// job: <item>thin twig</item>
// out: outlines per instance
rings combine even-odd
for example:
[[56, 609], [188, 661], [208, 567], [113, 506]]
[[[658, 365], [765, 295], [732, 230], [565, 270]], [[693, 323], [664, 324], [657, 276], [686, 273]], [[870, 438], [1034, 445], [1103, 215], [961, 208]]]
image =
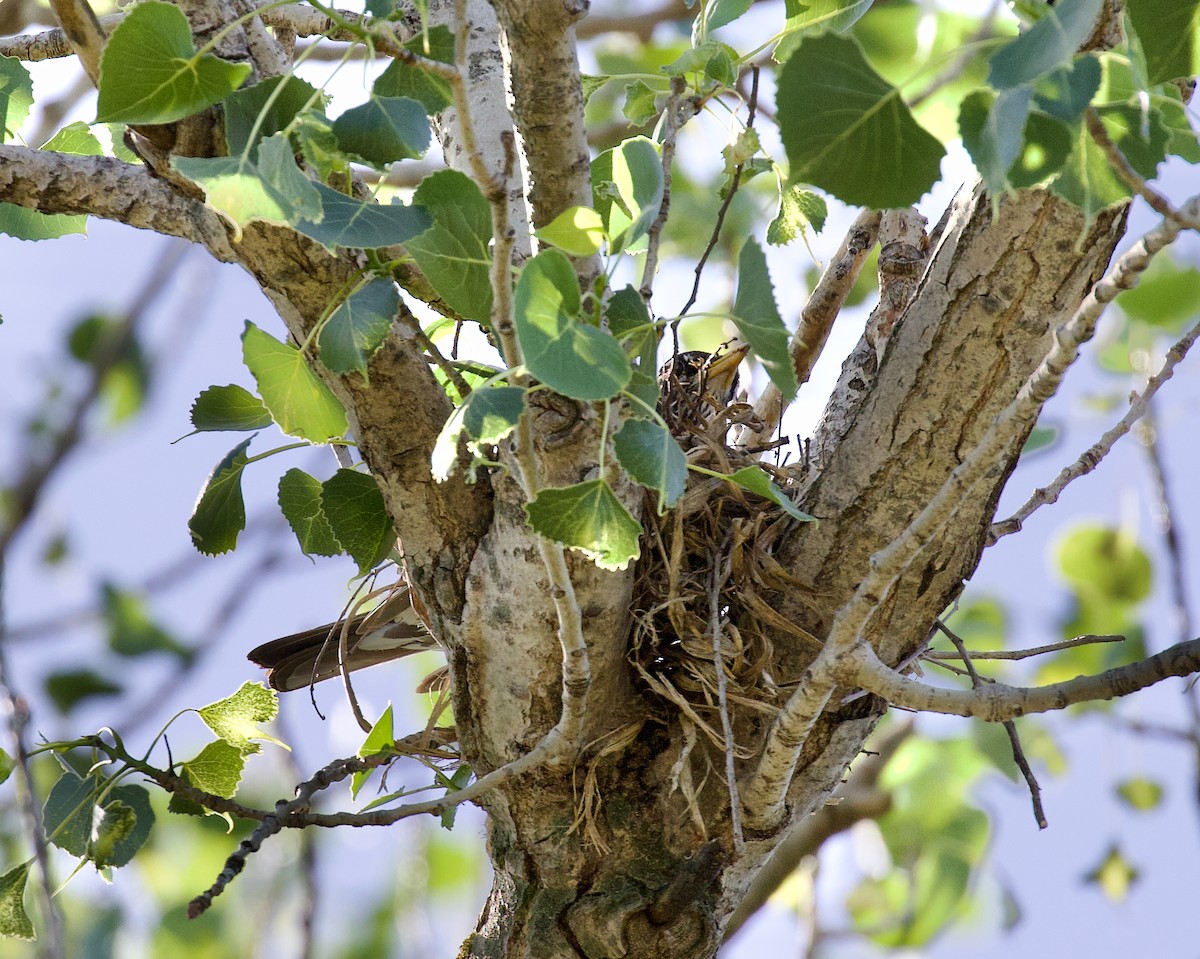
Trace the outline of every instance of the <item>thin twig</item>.
[[[1103, 643], [1125, 642], [1126, 637], [1122, 635], [1084, 635], [1072, 639], [1042, 646], [1018, 650], [971, 651], [972, 660], [996, 660], [1015, 661], [1048, 654], [1075, 647]], [[948, 660], [960, 658], [958, 653], [944, 650], [927, 650], [921, 658], [927, 660]], [[939, 621], [938, 628], [944, 632], [945, 628]]]
[[[1014, 720], [1004, 720], [1003, 725], [1009, 738], [1013, 759], [1025, 780], [1030, 793], [1035, 819], [1040, 829], [1045, 829], [1048, 825], [1042, 804], [1040, 787], [1024, 753]], [[970, 677], [973, 687], [979, 689], [983, 683], [963, 640], [940, 621], [936, 625], [939, 630], [951, 640]]]
[[1020, 531], [1027, 520], [1039, 507], [1055, 503], [1069, 483], [1095, 469], [1108, 454], [1116, 442], [1148, 411], [1151, 400], [1163, 384], [1173, 376], [1176, 367], [1184, 358], [1200, 336], [1200, 321], [1169, 349], [1158, 372], [1148, 380], [1142, 392], [1134, 398], [1124, 416], [1072, 464], [1061, 471], [1052, 483], [1035, 491], [1028, 501], [1007, 519], [994, 523], [988, 533], [987, 544], [991, 545], [1004, 536]]
[[1116, 172], [1132, 191], [1146, 201], [1155, 212], [1185, 228], [1200, 229], [1200, 220], [1186, 215], [1172, 205], [1166, 197], [1154, 190], [1134, 168], [1128, 159], [1109, 135], [1094, 107], [1089, 106], [1085, 113], [1085, 120], [1089, 134], [1105, 155]]
[[[663, 197], [658, 213], [648, 233], [647, 255], [645, 260], [639, 292], [643, 300], [649, 304], [657, 271], [658, 256], [662, 233], [669, 216], [671, 200], [672, 178], [678, 131], [692, 116], [683, 117], [683, 96], [686, 91], [686, 83], [682, 75], [671, 78], [671, 92], [666, 103], [664, 113], [664, 129], [662, 141]], [[694, 115], [695, 109], [693, 102], [691, 114]]]
[[[718, 211], [711, 236], [694, 270], [694, 283], [690, 294], [685, 304], [678, 312], [677, 317], [671, 324], [673, 336], [675, 340], [675, 352], [678, 353], [678, 324], [696, 302], [703, 270], [718, 242], [725, 218], [740, 185], [744, 164], [738, 164], [734, 170], [729, 187]], [[745, 129], [753, 129], [757, 108], [759, 70], [753, 70], [751, 94]]]

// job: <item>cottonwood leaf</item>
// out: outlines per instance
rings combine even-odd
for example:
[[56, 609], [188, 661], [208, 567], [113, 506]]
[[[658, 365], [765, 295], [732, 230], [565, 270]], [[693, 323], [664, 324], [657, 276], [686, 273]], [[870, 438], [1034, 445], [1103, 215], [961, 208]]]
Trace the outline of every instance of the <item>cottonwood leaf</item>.
[[142, 124], [162, 124], [187, 117], [219, 102], [239, 87], [252, 72], [250, 64], [234, 64], [209, 54], [197, 55], [186, 16], [175, 5], [157, 0], [144, 0], [130, 9], [108, 38], [101, 61], [97, 113], [97, 121]]
[[[256, 743], [251, 750], [232, 744], [222, 738], [205, 745], [199, 754], [189, 761], [180, 764], [179, 775], [190, 785], [197, 789], [227, 799], [233, 797], [241, 780], [248, 754], [259, 751]], [[171, 812], [188, 815], [217, 815], [225, 819], [232, 829], [232, 818], [226, 813], [215, 812], [179, 794], [173, 794], [168, 807]]]
[[32, 923], [24, 907], [24, 895], [32, 859], [14, 867], [0, 877], [0, 936], [30, 941], [36, 939], [36, 934]]
[[640, 555], [639, 543], [641, 527], [602, 478], [562, 488], [544, 488], [525, 507], [530, 526], [540, 534], [588, 556], [602, 569], [621, 570]]
[[751, 347], [766, 369], [773, 383], [780, 389], [785, 405], [793, 398], [798, 389], [797, 378], [789, 347], [789, 334], [778, 311], [764, 252], [754, 238], [749, 238], [743, 246], [739, 257], [738, 272], [738, 287], [734, 302], [732, 319], [741, 336]]
[[343, 150], [359, 157], [371, 165], [381, 168], [400, 160], [421, 157], [430, 145], [431, 131], [424, 105], [407, 97], [381, 97], [373, 94], [367, 102], [347, 110], [333, 122], [333, 132]]
[[645, 419], [628, 419], [613, 439], [614, 451], [623, 468], [639, 483], [659, 492], [658, 507], [660, 516], [668, 507], [674, 506], [685, 490], [687, 478], [687, 458], [669, 430], [657, 422]]
[[253, 438], [237, 445], [219, 462], [208, 478], [193, 509], [188, 525], [193, 544], [200, 552], [212, 556], [229, 551], [235, 547], [238, 536], [245, 526], [245, 510], [240, 483], [243, 470], [247, 462], [246, 450]]
[[364, 575], [386, 558], [395, 544], [395, 532], [377, 484], [371, 476], [341, 468], [335, 475], [322, 484], [321, 507], [337, 541], [358, 565], [359, 575]]
[[322, 482], [301, 470], [293, 468], [284, 473], [279, 482], [278, 491], [278, 503], [297, 539], [304, 555], [332, 556], [341, 554], [343, 551], [322, 508]]
[[271, 416], [259, 398], [240, 386], [231, 384], [223, 386], [212, 386], [201, 392], [192, 406], [190, 419], [195, 432], [212, 431], [247, 431], [260, 429], [271, 424]]
[[[71, 234], [86, 234], [87, 214], [49, 214], [8, 203], [0, 203], [0, 231], [16, 238], [30, 240], [52, 239]], [[103, 151], [99, 142], [83, 122], [75, 122], [62, 129], [39, 149], [74, 155], [91, 156], [101, 156]], [[6, 82], [3, 65], [0, 61], [0, 105], [4, 99], [3, 88]]]
[[431, 219], [422, 208], [398, 203], [386, 204], [358, 201], [320, 183], [313, 183], [321, 200], [322, 217], [319, 221], [312, 219], [302, 219], [294, 226], [298, 231], [329, 248], [345, 247], [371, 249], [405, 243], [430, 227]]
[[343, 436], [347, 429], [346, 413], [338, 400], [324, 383], [319, 380], [297, 348], [275, 339], [248, 321], [242, 337], [244, 362], [254, 377], [261, 397], [272, 418], [285, 433], [316, 443], [322, 443]]
[[17, 58], [0, 55], [0, 143], [10, 142], [27, 118], [33, 103], [33, 88], [31, 75]]
[[771, 501], [782, 507], [793, 518], [802, 521], [815, 521], [814, 517], [798, 509], [789, 497], [771, 480], [764, 470], [756, 466], [747, 466], [732, 474], [726, 475], [725, 479], [738, 485], [745, 489]]
[[406, 248], [440, 297], [458, 314], [486, 325], [490, 322], [492, 299], [490, 272], [492, 260], [489, 251], [492, 230], [490, 206], [471, 179], [460, 172], [447, 170], [432, 174], [422, 181], [413, 198], [413, 207], [421, 209], [430, 219], [432, 225], [406, 243]]
[[261, 683], [245, 682], [235, 693], [196, 710], [200, 718], [219, 739], [247, 754], [257, 752], [259, 748], [255, 740], [269, 741], [286, 748], [284, 744], [260, 728], [260, 724], [272, 721], [278, 713], [278, 700], [276, 694]]
[[368, 362], [387, 337], [399, 306], [399, 295], [391, 279], [376, 278], [352, 294], [336, 308], [326, 321], [318, 339], [321, 362], [334, 373], [358, 372], [366, 378]]
[[[380, 718], [372, 727], [356, 755], [362, 759], [382, 753], [394, 750], [395, 742], [392, 705], [389, 703]], [[353, 773], [351, 780], [351, 798], [355, 798], [375, 770], [369, 770]]]
[[917, 201], [937, 181], [945, 152], [940, 142], [916, 123], [898, 91], [870, 67], [857, 43], [851, 39], [829, 35], [806, 38], [784, 65], [779, 76], [777, 103], [781, 134], [790, 164], [791, 182], [805, 182], [820, 187], [848, 204], [875, 208], [904, 207]]
[[257, 159], [258, 142], [288, 128], [296, 117], [306, 110], [323, 107], [326, 97], [311, 85], [292, 74], [270, 78], [230, 94], [224, 102], [225, 130], [230, 156], [248, 154], [251, 159]]
[[997, 90], [1017, 87], [1029, 83], [1054, 70], [1069, 65], [1080, 45], [1092, 31], [1104, 0], [1062, 0], [1056, 6], [1047, 8], [1041, 18], [1027, 30], [1004, 45], [991, 56], [988, 83]]
[[[449, 80], [396, 57], [373, 84], [373, 94], [383, 97], [407, 97], [419, 101], [429, 115], [439, 113], [452, 103], [453, 97]], [[446, 26], [437, 25], [430, 28], [403, 44], [406, 49], [427, 59], [449, 64], [454, 62], [454, 35]]]
[[588, 207], [576, 206], [564, 211], [542, 229], [536, 231], [536, 236], [572, 256], [583, 257], [594, 255], [601, 250], [605, 238], [602, 220], [598, 212]]
[[619, 342], [609, 333], [580, 320], [580, 298], [578, 282], [569, 260], [558, 250], [546, 250], [527, 262], [515, 291], [515, 327], [527, 367], [532, 375], [560, 394], [584, 401], [605, 400], [617, 395], [629, 382], [632, 370]]
[[1197, 35], [1200, 31], [1200, 0], [1128, 0], [1127, 10], [1145, 57], [1148, 82], [1152, 85], [1182, 77], [1192, 77], [1198, 72], [1197, 65]]
[[662, 164], [656, 146], [646, 137], [636, 137], [625, 141], [617, 147], [603, 152], [592, 164], [592, 183], [595, 210], [600, 214], [610, 245], [610, 252], [615, 254], [629, 249], [648, 232], [662, 205], [664, 185]]

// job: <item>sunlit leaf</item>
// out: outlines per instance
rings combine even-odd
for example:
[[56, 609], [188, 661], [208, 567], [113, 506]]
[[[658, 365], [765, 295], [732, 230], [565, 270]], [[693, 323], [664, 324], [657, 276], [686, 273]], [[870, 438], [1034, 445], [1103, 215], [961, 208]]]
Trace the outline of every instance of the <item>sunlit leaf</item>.
[[246, 682], [233, 694], [196, 710], [199, 717], [219, 739], [246, 753], [258, 752], [257, 740], [272, 742], [282, 746], [281, 742], [260, 728], [260, 724], [272, 721], [278, 713], [278, 702], [276, 694], [261, 683]]
[[224, 386], [212, 386], [201, 392], [191, 408], [191, 423], [196, 431], [247, 431], [260, 429], [271, 424], [271, 416], [259, 398], [240, 386], [231, 384]]
[[530, 525], [539, 534], [576, 550], [594, 560], [600, 568], [613, 570], [624, 569], [640, 555], [638, 543], [642, 527], [618, 499], [603, 479], [595, 479], [563, 488], [547, 488], [539, 491], [535, 499], [526, 505], [526, 510]]
[[131, 8], [109, 36], [101, 62], [97, 116], [98, 121], [149, 124], [166, 123], [192, 115], [220, 101], [240, 86], [253, 70], [249, 64], [233, 64], [210, 54], [198, 55], [193, 45], [191, 30], [182, 11], [175, 5], [157, 0], [145, 0]]
[[245, 510], [241, 487], [242, 472], [247, 462], [246, 451], [252, 439], [247, 439], [231, 450], [217, 465], [206, 481], [188, 523], [193, 545], [205, 555], [218, 555], [234, 548], [239, 534], [245, 527]]
[[1117, 785], [1116, 790], [1118, 797], [1128, 806], [1136, 811], [1143, 812], [1154, 810], [1161, 805], [1164, 795], [1163, 786], [1157, 781], [1142, 777], [1133, 777], [1122, 781]]
[[603, 224], [600, 215], [592, 208], [576, 206], [565, 210], [546, 226], [536, 231], [536, 236], [571, 255], [581, 257], [593, 255], [599, 252], [604, 242]]
[[0, 936], [30, 941], [36, 939], [34, 927], [24, 907], [24, 895], [32, 859], [10, 869], [0, 877]]
[[790, 162], [790, 182], [806, 182], [821, 188], [849, 204], [880, 208], [907, 206], [919, 199], [938, 180], [944, 149], [940, 142], [916, 123], [898, 91], [870, 67], [857, 43], [851, 39], [831, 35], [806, 38], [780, 70], [777, 103], [782, 139]]
[[275, 339], [247, 321], [242, 339], [244, 362], [254, 377], [261, 397], [273, 419], [285, 433], [316, 443], [321, 443], [343, 436], [348, 428], [345, 410], [326, 385], [318, 379], [298, 349]]
[[814, 521], [814, 517], [798, 509], [789, 497], [772, 481], [764, 470], [757, 466], [747, 466], [724, 478], [782, 507], [793, 518], [802, 521]]
[[[372, 727], [356, 754], [361, 758], [373, 756], [383, 752], [391, 752], [395, 746], [395, 740], [392, 705], [389, 703], [380, 718]], [[373, 769], [354, 773], [351, 779], [351, 797], [356, 799], [362, 787], [372, 775]]]

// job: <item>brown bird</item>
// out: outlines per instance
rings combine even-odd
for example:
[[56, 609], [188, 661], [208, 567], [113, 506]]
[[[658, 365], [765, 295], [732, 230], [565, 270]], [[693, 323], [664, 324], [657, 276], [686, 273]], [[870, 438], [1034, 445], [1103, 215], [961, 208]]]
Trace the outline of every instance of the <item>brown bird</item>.
[[[344, 663], [339, 657], [343, 621], [320, 626], [261, 644], [247, 655], [252, 662], [268, 670], [267, 679], [271, 687], [282, 692], [298, 689], [338, 676], [343, 671], [353, 671], [428, 650], [442, 648], [424, 624], [406, 584], [399, 583], [380, 606], [369, 613], [353, 616], [349, 621]], [[738, 385], [738, 366], [750, 349], [745, 345], [713, 353], [692, 350], [673, 357], [659, 370], [660, 410], [673, 434], [680, 437], [704, 430], [709, 420], [733, 401]], [[445, 677], [444, 667], [425, 678], [418, 691], [425, 691], [438, 685]]]
[[663, 365], [658, 374], [660, 391], [659, 410], [672, 433], [677, 437], [705, 431], [713, 417], [732, 403], [738, 391], [740, 363], [750, 351], [749, 345], [740, 344], [710, 353], [702, 351], [688, 351], [675, 355]]
[[[401, 582], [382, 603], [371, 612], [351, 617], [348, 626], [345, 663], [339, 664], [340, 636], [344, 621], [324, 625], [267, 642], [250, 651], [248, 659], [267, 670], [267, 681], [272, 688], [281, 691], [299, 689], [341, 674], [343, 664], [346, 671], [352, 671], [440, 647], [414, 608], [408, 587]], [[432, 674], [422, 686], [434, 679]]]

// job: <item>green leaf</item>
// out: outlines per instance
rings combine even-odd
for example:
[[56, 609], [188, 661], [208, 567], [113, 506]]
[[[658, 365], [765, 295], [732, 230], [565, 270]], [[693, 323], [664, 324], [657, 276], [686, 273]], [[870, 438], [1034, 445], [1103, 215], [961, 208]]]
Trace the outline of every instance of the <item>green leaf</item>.
[[73, 357], [91, 365], [96, 373], [102, 374], [101, 393], [106, 411], [114, 424], [121, 423], [141, 409], [149, 379], [148, 365], [137, 338], [130, 336], [124, 320], [92, 313], [71, 328], [67, 345]]
[[1095, 55], [1087, 54], [1076, 58], [1070, 67], [1054, 71], [1041, 79], [1036, 87], [1035, 102], [1039, 108], [1057, 119], [1073, 122], [1081, 118], [1099, 88], [1102, 76], [1100, 61]]
[[1072, 150], [1072, 128], [1061, 120], [1034, 110], [1027, 119], [1021, 152], [1008, 172], [1009, 185], [1016, 190], [1040, 185], [1061, 171]]
[[316, 218], [322, 215], [321, 197], [315, 184], [302, 174], [296, 163], [289, 141], [285, 135], [278, 133], [259, 143], [256, 163], [246, 153], [235, 157], [203, 158], [172, 157], [172, 166], [203, 189], [207, 205], [224, 213], [229, 219], [242, 226], [254, 219], [293, 226], [303, 218]]
[[1127, 5], [1128, 14], [1141, 45], [1146, 60], [1147, 80], [1152, 85], [1177, 78], [1194, 76], [1197, 72], [1197, 21], [1200, 0], [1129, 0]]
[[601, 217], [610, 243], [610, 252], [615, 254], [631, 248], [636, 241], [646, 234], [657, 216], [662, 204], [664, 186], [661, 159], [653, 142], [644, 137], [636, 137], [625, 141], [617, 147], [604, 152], [592, 163], [592, 179], [594, 206]]
[[1082, 525], [1073, 529], [1056, 545], [1055, 558], [1060, 572], [1076, 592], [1127, 604], [1140, 603], [1149, 597], [1153, 584], [1153, 570], [1150, 558], [1131, 535], [1118, 529], [1096, 525]]
[[[392, 705], [389, 703], [380, 718], [373, 726], [356, 754], [360, 759], [377, 755], [382, 752], [392, 752], [395, 747], [395, 742]], [[362, 787], [370, 777], [374, 770], [353, 773], [351, 780], [351, 797], [356, 799]]]
[[429, 228], [431, 220], [421, 207], [394, 203], [386, 205], [372, 202], [361, 202], [320, 183], [315, 183], [323, 213], [321, 220], [303, 219], [294, 225], [297, 230], [329, 248], [344, 247], [375, 249], [407, 242]]
[[1110, 902], [1119, 903], [1124, 901], [1133, 887], [1140, 880], [1140, 872], [1125, 856], [1114, 842], [1109, 848], [1099, 863], [1082, 878], [1086, 883], [1098, 885], [1105, 896]]
[[322, 485], [322, 509], [337, 540], [358, 565], [360, 575], [364, 575], [386, 558], [395, 544], [396, 534], [377, 484], [371, 476], [346, 469], [341, 469]]
[[278, 700], [276, 694], [261, 683], [245, 682], [234, 694], [195, 710], [200, 718], [219, 739], [246, 754], [257, 752], [259, 748], [255, 740], [269, 741], [284, 746], [281, 742], [259, 728], [259, 724], [272, 721], [278, 713]]
[[805, 39], [783, 67], [779, 78], [777, 101], [781, 134], [791, 167], [790, 182], [808, 182], [823, 189], [849, 204], [879, 208], [907, 206], [919, 199], [938, 179], [944, 150], [940, 142], [916, 123], [899, 93], [870, 67], [855, 40], [830, 35]]
[[669, 507], [674, 506], [685, 490], [687, 478], [687, 458], [668, 429], [653, 420], [628, 419], [613, 439], [614, 451], [623, 468], [639, 483], [659, 492], [658, 508], [660, 515]]
[[581, 552], [593, 560], [602, 569], [621, 570], [640, 555], [638, 542], [641, 532], [641, 526], [618, 499], [602, 478], [563, 488], [545, 488], [526, 507], [527, 517], [532, 528], [541, 535]]
[[191, 409], [191, 422], [196, 432], [211, 431], [247, 431], [260, 429], [271, 424], [271, 416], [259, 398], [240, 386], [231, 384], [224, 386], [213, 386], [201, 392]]
[[782, 63], [794, 53], [801, 34], [806, 31], [815, 32], [835, 31], [840, 33], [850, 29], [871, 6], [874, 0], [785, 0], [785, 22], [783, 37], [774, 54], [776, 61]]
[[184, 118], [219, 102], [241, 85], [253, 70], [249, 64], [234, 64], [211, 55], [198, 56], [193, 45], [191, 31], [185, 16], [175, 5], [157, 0], [144, 0], [130, 10], [109, 36], [101, 62], [97, 116], [98, 121], [144, 124], [161, 124]]
[[1052, 71], [1069, 65], [1080, 45], [1092, 31], [1103, 4], [1103, 0], [1062, 0], [1054, 8], [1047, 8], [1041, 19], [1026, 31], [1007, 43], [991, 56], [988, 83], [999, 90], [1027, 84]]
[[445, 169], [426, 177], [415, 192], [412, 207], [420, 209], [432, 220], [429, 228], [406, 243], [406, 248], [440, 297], [459, 315], [486, 325], [490, 322], [492, 303], [490, 242], [492, 237], [491, 208], [469, 176]]
[[24, 907], [24, 894], [32, 859], [14, 867], [0, 877], [0, 937], [20, 939], [30, 941], [35, 940], [36, 936], [33, 925]]
[[639, 80], [625, 85], [626, 97], [622, 109], [622, 113], [633, 126], [640, 126], [646, 123], [659, 112], [656, 103], [657, 92], [643, 81]]
[[389, 279], [377, 278], [355, 292], [338, 306], [325, 323], [318, 339], [321, 362], [334, 373], [358, 372], [366, 379], [368, 362], [387, 337], [400, 302], [394, 283]]
[[214, 556], [234, 549], [239, 534], [245, 526], [245, 510], [240, 483], [243, 470], [247, 462], [246, 451], [252, 438], [235, 446], [218, 464], [206, 481], [188, 523], [193, 545], [204, 554]]
[[1022, 448], [1021, 452], [1023, 456], [1050, 448], [1055, 444], [1061, 432], [1058, 427], [1052, 425], [1047, 427], [1038, 426], [1032, 430]]
[[748, 466], [724, 477], [725, 479], [779, 505], [793, 518], [802, 521], [816, 521], [814, 517], [798, 509], [789, 497], [772, 481], [764, 470], [757, 466]]
[[278, 491], [278, 502], [282, 512], [296, 536], [302, 551], [305, 555], [335, 556], [341, 553], [342, 549], [322, 509], [322, 482], [301, 470], [293, 468], [284, 473], [279, 482]]
[[[421, 103], [428, 114], [432, 115], [440, 112], [452, 103], [453, 98], [449, 80], [416, 66], [410, 65], [394, 58], [387, 68], [373, 84], [373, 94], [382, 97], [408, 97]], [[426, 58], [449, 64], [454, 62], [454, 36], [446, 26], [434, 26], [403, 45], [407, 49]]]
[[423, 104], [407, 97], [381, 97], [374, 95], [366, 103], [345, 111], [333, 122], [333, 131], [342, 149], [361, 158], [368, 163], [381, 168], [400, 160], [420, 157], [428, 150], [431, 137], [429, 122]]
[[739, 257], [738, 274], [738, 286], [733, 309], [732, 319], [740, 335], [751, 347], [766, 369], [773, 383], [779, 388], [785, 404], [791, 401], [799, 388], [789, 347], [789, 335], [776, 306], [773, 288], [763, 251], [755, 239], [749, 238], [743, 246]]
[[649, 347], [657, 347], [657, 331], [645, 302], [638, 291], [628, 285], [610, 296], [604, 307], [604, 315], [609, 331], [622, 342], [628, 355], [639, 356]]
[[144, 597], [139, 594], [121, 590], [109, 583], [101, 585], [101, 600], [100, 607], [107, 633], [107, 641], [111, 650], [120, 656], [134, 657], [161, 652], [169, 653], [184, 661], [190, 659], [192, 654], [153, 620]]
[[569, 260], [558, 250], [546, 250], [530, 260], [523, 269], [515, 291], [515, 326], [526, 364], [532, 375], [560, 394], [584, 401], [605, 400], [617, 395], [629, 382], [632, 370], [621, 346], [611, 334], [581, 321], [578, 281]]
[[714, 0], [714, 2], [707, 4], [704, 11], [705, 25], [709, 30], [715, 30], [738, 19], [752, 7], [753, 0]]
[[[66, 772], [51, 789], [43, 810], [43, 820], [46, 833], [52, 843], [79, 858], [92, 860], [98, 868], [126, 865], [146, 842], [155, 821], [155, 817], [147, 790], [138, 785], [121, 786], [105, 791], [107, 782], [94, 773], [83, 778], [72, 772]], [[110, 812], [114, 823], [103, 833], [103, 822]]]
[[[314, 172], [317, 180], [327, 181], [336, 176], [347, 176], [350, 169], [350, 162], [341, 150], [333, 133], [332, 124], [322, 112], [310, 108], [297, 116], [292, 127], [290, 139], [296, 144], [308, 168]], [[322, 217], [313, 215], [310, 219], [315, 223], [319, 223]]]
[[66, 714], [83, 700], [100, 696], [107, 696], [122, 693], [122, 687], [92, 670], [86, 669], [56, 671], [49, 675], [45, 681], [45, 690], [60, 713]]
[[15, 768], [16, 763], [6, 750], [0, 749], [0, 784], [7, 781]]
[[1064, 163], [1061, 172], [1049, 183], [1049, 189], [1055, 194], [1079, 207], [1083, 212], [1088, 222], [1099, 212], [1109, 205], [1125, 200], [1130, 194], [1130, 190], [1112, 169], [1105, 154], [1094, 142], [1082, 124], [1077, 124], [1072, 133], [1071, 151]]
[[1000, 194], [1010, 189], [1008, 172], [1020, 155], [1024, 141], [1024, 133], [1033, 91], [1028, 86], [1002, 91], [996, 96], [989, 91], [977, 91], [964, 99], [960, 113], [959, 124], [962, 141], [990, 192]]
[[824, 199], [817, 194], [798, 185], [783, 185], [780, 192], [778, 209], [776, 215], [767, 227], [766, 242], [774, 246], [782, 246], [805, 234], [810, 224], [815, 233], [820, 233], [823, 228], [827, 214], [827, 205]]
[[1124, 780], [1117, 785], [1116, 790], [1118, 797], [1133, 810], [1140, 812], [1146, 812], [1157, 808], [1161, 805], [1164, 795], [1164, 789], [1160, 783], [1143, 777], [1132, 777]]
[[448, 419], [438, 438], [431, 458], [432, 474], [439, 483], [445, 481], [457, 465], [459, 440], [465, 429], [468, 436], [468, 447], [477, 455], [484, 456], [484, 447], [496, 444], [514, 430], [525, 407], [525, 390], [515, 387], [484, 387], [473, 390], [462, 405]]
[[309, 367], [304, 357], [295, 347], [278, 341], [248, 321], [242, 338], [244, 362], [254, 377], [260, 394], [273, 419], [285, 433], [316, 443], [322, 443], [345, 435], [347, 428], [346, 413], [338, 400]]
[[[228, 799], [233, 797], [242, 778], [247, 755], [258, 750], [257, 744], [250, 744], [250, 749], [242, 745], [236, 745], [223, 738], [205, 745], [199, 754], [191, 760], [180, 764], [179, 775], [190, 785], [205, 792]], [[220, 815], [181, 795], [173, 794], [168, 807], [171, 812], [189, 815]]]
[[[455, 770], [453, 774], [448, 780], [443, 776], [439, 774], [438, 779], [439, 783], [445, 786], [447, 795], [462, 790], [468, 783], [472, 774], [472, 769], [468, 763], [462, 762]], [[442, 828], [448, 830], [452, 830], [455, 820], [457, 811], [459, 807], [455, 805], [448, 808], [441, 814], [440, 821]]]
[[323, 107], [326, 98], [311, 85], [293, 75], [284, 75], [270, 78], [230, 94], [224, 104], [225, 128], [229, 154], [235, 156], [247, 154], [252, 161], [257, 158], [259, 141], [287, 129], [296, 117], [307, 109]]
[[572, 256], [581, 257], [595, 255], [601, 250], [605, 237], [603, 223], [599, 214], [594, 210], [587, 207], [578, 206], [569, 208], [561, 213], [550, 223], [535, 232], [537, 237]]
[[0, 143], [6, 143], [13, 139], [28, 116], [33, 102], [33, 88], [31, 75], [17, 58], [0, 55]]

